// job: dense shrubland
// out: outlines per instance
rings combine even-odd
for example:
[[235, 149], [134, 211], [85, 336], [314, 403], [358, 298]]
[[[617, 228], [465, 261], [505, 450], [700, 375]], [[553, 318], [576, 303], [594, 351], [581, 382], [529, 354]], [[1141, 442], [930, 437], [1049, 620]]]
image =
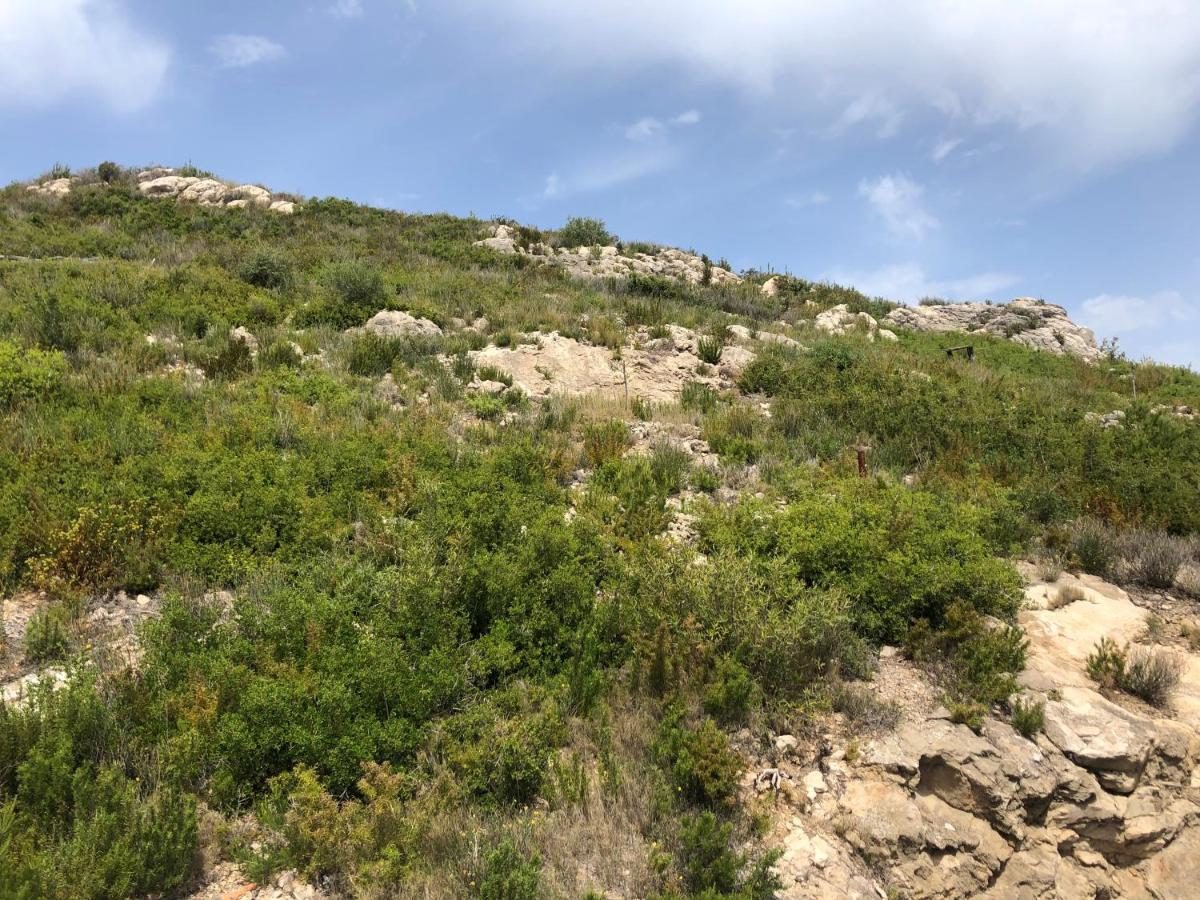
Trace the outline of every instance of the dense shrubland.
[[[723, 466], [703, 469], [669, 446], [632, 458], [628, 424], [581, 403], [467, 396], [468, 350], [540, 328], [619, 347], [627, 324], [681, 323], [710, 334], [715, 357], [731, 313], [752, 326], [802, 322], [835, 301], [879, 314], [883, 304], [839, 287], [788, 278], [775, 298], [747, 285], [693, 288], [651, 279], [588, 285], [473, 246], [482, 223], [445, 216], [411, 216], [318, 199], [292, 217], [140, 199], [123, 174], [111, 171], [54, 202], [12, 187], [0, 194], [0, 252], [35, 259], [0, 263], [0, 586], [49, 595], [24, 649], [33, 662], [63, 661], [69, 682], [19, 709], [0, 706], [0, 880], [14, 897], [120, 897], [171, 890], [194, 873], [201, 842], [259, 876], [288, 866], [346, 893], [520, 898], [604, 888], [574, 883], [580, 860], [641, 896], [771, 897], [770, 853], [756, 842], [758, 821], [733, 801], [740, 764], [729, 731], [801, 728], [832, 708], [870, 717], [848, 681], [870, 677], [879, 643], [901, 644], [935, 671], [963, 720], [1008, 698], [1025, 653], [1019, 632], [993, 624], [1014, 616], [1020, 583], [1009, 559], [1027, 552], [1161, 586], [1197, 555], [1200, 427], [1150, 410], [1157, 403], [1200, 403], [1200, 378], [1181, 370], [1115, 359], [1095, 367], [983, 338], [974, 364], [944, 358], [945, 338], [904, 335], [897, 346], [848, 337], [811, 342], [811, 352], [768, 349], [743, 374], [741, 388], [771, 399], [772, 415], [696, 383], [668, 410], [639, 405], [621, 419], [673, 416], [698, 424]], [[136, 670], [96, 665], [76, 627], [87, 597], [118, 590], [160, 592], [163, 615], [145, 627]], [[445, 337], [393, 339], [341, 333], [392, 306], [446, 325]], [[662, 540], [673, 497], [696, 491], [698, 565], [694, 551]], [[755, 465], [763, 498], [715, 499]], [[1126, 428], [1098, 429], [1084, 414], [1125, 408]], [[856, 478], [851, 445], [870, 445], [871, 478]], [[581, 219], [566, 234], [590, 244], [604, 228]], [[229, 337], [232, 325], [253, 331], [259, 351]], [[377, 395], [383, 374], [395, 379], [396, 403]], [[571, 495], [571, 472], [588, 467], [587, 488]], [[486, 334], [449, 327], [485, 316]]]

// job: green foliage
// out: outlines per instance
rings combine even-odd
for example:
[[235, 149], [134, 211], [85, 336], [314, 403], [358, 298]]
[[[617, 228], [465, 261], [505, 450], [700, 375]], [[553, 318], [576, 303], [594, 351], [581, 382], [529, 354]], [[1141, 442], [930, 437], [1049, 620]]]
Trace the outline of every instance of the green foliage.
[[710, 365], [717, 365], [720, 361], [724, 347], [723, 341], [717, 337], [703, 337], [698, 340], [697, 347], [697, 354], [702, 361]]
[[204, 361], [203, 366], [206, 376], [215, 379], [234, 379], [253, 370], [253, 356], [252, 351], [246, 342], [238, 338], [230, 337], [219, 350]]
[[65, 361], [60, 353], [35, 350], [25, 350], [10, 342], [0, 339], [0, 410], [31, 399], [44, 397], [59, 389], [66, 370]]
[[122, 170], [120, 166], [114, 162], [110, 161], [103, 161], [97, 167], [97, 175], [102, 182], [109, 183], [117, 181], [122, 176]]
[[1010, 625], [990, 623], [979, 610], [963, 600], [957, 600], [947, 608], [940, 627], [932, 629], [927, 621], [919, 620], [906, 636], [906, 643], [910, 654], [919, 660], [928, 662], [945, 661], [952, 667], [946, 682], [951, 695], [957, 702], [968, 705], [979, 705], [985, 710], [992, 705], [1004, 703], [1016, 689], [1016, 676], [1025, 666], [1028, 643], [1020, 629]]
[[509, 839], [505, 839], [502, 843], [488, 854], [479, 887], [480, 900], [538, 900], [541, 863], [536, 855], [526, 858]]
[[613, 237], [609, 234], [603, 221], [593, 218], [575, 217], [569, 219], [556, 236], [556, 244], [561, 247], [572, 248], [595, 246], [605, 246], [613, 244]]
[[696, 729], [686, 725], [684, 709], [675, 703], [664, 716], [655, 750], [661, 765], [668, 771], [677, 788], [688, 801], [713, 806], [724, 804], [733, 794], [741, 767], [739, 758], [729, 745], [728, 738], [712, 719], [706, 717]]
[[297, 325], [306, 326], [325, 324], [340, 329], [360, 325], [380, 310], [388, 308], [389, 294], [388, 286], [383, 274], [375, 264], [362, 260], [351, 260], [327, 264], [319, 274], [324, 293], [298, 312]]
[[68, 614], [65, 606], [55, 605], [40, 610], [28, 621], [24, 639], [24, 652], [27, 660], [37, 664], [43, 664], [65, 658], [69, 646], [68, 627]]
[[1111, 638], [1105, 637], [1100, 640], [1086, 659], [1086, 667], [1089, 677], [1103, 687], [1112, 688], [1119, 686], [1124, 679], [1126, 662], [1126, 653]]
[[745, 860], [731, 849], [732, 824], [719, 822], [712, 812], [707, 811], [685, 819], [680, 832], [686, 884], [692, 893], [699, 894], [705, 891], [715, 891], [726, 894], [734, 891], [739, 871]]
[[716, 391], [708, 385], [695, 381], [688, 381], [682, 388], [680, 400], [681, 406], [687, 410], [694, 410], [705, 413], [711, 412], [715, 407], [718, 399]]
[[262, 247], [254, 251], [243, 260], [239, 270], [240, 277], [247, 283], [258, 287], [272, 289], [286, 289], [294, 284], [295, 272], [290, 258], [278, 250], [268, 247]]
[[723, 656], [716, 663], [703, 697], [703, 705], [706, 712], [723, 722], [732, 723], [743, 721], [759, 698], [760, 690], [747, 669], [733, 657]]
[[1033, 739], [1037, 733], [1043, 730], [1045, 722], [1045, 701], [1024, 700], [1018, 697], [1011, 703], [1012, 721], [1013, 727], [1021, 734], [1028, 739]]
[[1118, 688], [1136, 696], [1155, 706], [1163, 707], [1167, 705], [1181, 678], [1184, 665], [1182, 659], [1170, 651], [1143, 647], [1121, 648], [1112, 639], [1105, 637], [1098, 642], [1086, 661], [1087, 672], [1092, 679], [1105, 688]]
[[583, 442], [585, 458], [591, 466], [597, 467], [619, 459], [630, 446], [631, 442], [628, 427], [618, 419], [589, 425], [584, 429]]

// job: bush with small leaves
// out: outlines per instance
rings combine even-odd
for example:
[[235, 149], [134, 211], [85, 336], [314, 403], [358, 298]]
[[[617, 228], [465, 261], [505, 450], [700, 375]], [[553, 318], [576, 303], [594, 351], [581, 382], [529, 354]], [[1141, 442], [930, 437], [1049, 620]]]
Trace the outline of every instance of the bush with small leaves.
[[569, 219], [556, 236], [555, 242], [558, 247], [572, 248], [596, 246], [607, 246], [613, 243], [613, 238], [608, 232], [604, 222], [600, 219], [581, 217], [575, 217]]
[[1184, 661], [1172, 651], [1141, 647], [1137, 647], [1127, 653], [1119, 685], [1125, 691], [1136, 696], [1157, 707], [1165, 707], [1176, 689], [1183, 673]]
[[291, 259], [280, 251], [264, 247], [256, 250], [244, 259], [238, 272], [242, 280], [254, 286], [271, 289], [286, 289], [294, 283], [295, 273]]
[[119, 179], [122, 173], [121, 167], [113, 161], [103, 161], [97, 167], [97, 175], [102, 182], [111, 183]]
[[541, 871], [541, 862], [537, 854], [527, 857], [519, 851], [511, 839], [507, 838], [487, 856], [479, 887], [480, 900], [536, 900], [539, 896], [539, 886]]
[[40, 609], [28, 622], [24, 638], [24, 653], [27, 660], [33, 663], [42, 664], [62, 659], [66, 656], [69, 646], [68, 627], [68, 617], [66, 609], [61, 604]]
[[205, 373], [210, 379], [232, 380], [253, 370], [253, 352], [245, 341], [231, 337], [218, 351], [207, 358], [202, 365]]
[[1187, 542], [1163, 532], [1136, 530], [1121, 535], [1117, 542], [1122, 564], [1122, 575], [1132, 581], [1157, 589], [1170, 589], [1174, 584], [1177, 575], [1190, 556], [1190, 547]]
[[1119, 686], [1124, 681], [1126, 661], [1126, 652], [1122, 649], [1110, 638], [1104, 637], [1096, 645], [1086, 660], [1086, 669], [1089, 677], [1103, 687], [1111, 689]]
[[1012, 723], [1014, 728], [1025, 737], [1032, 740], [1036, 734], [1044, 728], [1045, 720], [1045, 701], [1025, 700], [1017, 697], [1011, 702]]
[[1113, 572], [1118, 557], [1116, 540], [1112, 532], [1104, 523], [1092, 518], [1085, 518], [1074, 521], [1069, 529], [1069, 547], [1073, 560], [1085, 572], [1104, 578]]
[[620, 458], [631, 445], [629, 430], [625, 423], [618, 420], [590, 424], [584, 429], [583, 442], [585, 459], [590, 466], [596, 467]]
[[664, 716], [655, 749], [661, 764], [668, 771], [680, 792], [691, 802], [708, 805], [723, 804], [733, 794], [741, 767], [739, 756], [730, 748], [727, 736], [711, 718], [705, 718], [697, 728], [689, 727], [685, 720], [685, 711], [679, 703], [674, 703]]
[[720, 362], [724, 348], [724, 342], [718, 337], [713, 336], [700, 338], [697, 343], [697, 354], [702, 361], [709, 365], [716, 365]]
[[45, 398], [55, 393], [59, 387], [66, 372], [66, 363], [62, 353], [32, 349], [26, 350], [11, 342], [0, 339], [0, 410], [36, 398]]
[[711, 672], [703, 697], [703, 706], [706, 712], [725, 723], [734, 723], [744, 721], [761, 696], [761, 691], [747, 668], [731, 656], [721, 656]]
[[709, 385], [696, 381], [686, 382], [681, 390], [680, 403], [685, 410], [693, 410], [705, 413], [711, 412], [716, 406], [718, 399], [717, 392]]

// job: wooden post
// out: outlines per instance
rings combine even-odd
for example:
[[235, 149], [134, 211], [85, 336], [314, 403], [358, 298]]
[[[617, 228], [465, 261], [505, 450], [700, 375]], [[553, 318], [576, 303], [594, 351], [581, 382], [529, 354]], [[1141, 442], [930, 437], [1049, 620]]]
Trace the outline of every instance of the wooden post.
[[867, 461], [867, 453], [868, 447], [864, 445], [856, 447], [857, 454], [858, 472], [859, 476], [864, 478], [868, 476]]

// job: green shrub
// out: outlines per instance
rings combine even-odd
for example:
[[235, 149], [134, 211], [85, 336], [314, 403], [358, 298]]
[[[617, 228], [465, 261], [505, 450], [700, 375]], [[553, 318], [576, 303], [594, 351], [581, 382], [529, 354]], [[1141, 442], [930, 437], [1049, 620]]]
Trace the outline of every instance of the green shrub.
[[678, 494], [686, 485], [688, 473], [691, 467], [691, 460], [686, 452], [664, 441], [655, 445], [650, 456], [650, 467], [653, 479], [662, 491], [670, 495]]
[[717, 392], [709, 385], [696, 381], [690, 381], [685, 383], [681, 391], [680, 404], [685, 410], [694, 410], [705, 413], [709, 413], [715, 408], [718, 398]]
[[613, 237], [609, 234], [603, 221], [592, 218], [575, 217], [570, 219], [557, 234], [555, 243], [560, 247], [573, 248], [593, 246], [607, 246], [613, 244]]
[[1038, 732], [1043, 730], [1045, 722], [1045, 705], [1044, 701], [1025, 700], [1018, 698], [1011, 703], [1012, 721], [1013, 727], [1026, 738], [1032, 740]]
[[506, 838], [499, 846], [488, 854], [479, 887], [479, 896], [484, 900], [538, 900], [541, 863], [537, 855], [527, 858], [521, 854], [511, 840]]
[[688, 816], [683, 820], [680, 830], [681, 850], [686, 883], [691, 893], [699, 895], [707, 891], [731, 894], [736, 886], [738, 873], [746, 860], [730, 848], [733, 827], [731, 823], [721, 823], [712, 812], [706, 811], [694, 816]]
[[1110, 688], [1118, 687], [1124, 680], [1126, 661], [1126, 653], [1112, 639], [1105, 637], [1100, 640], [1086, 659], [1086, 667], [1089, 677], [1103, 687]]
[[0, 409], [35, 398], [48, 396], [58, 390], [66, 370], [65, 361], [60, 353], [35, 350], [24, 350], [9, 341], [0, 339]]
[[259, 365], [266, 369], [291, 369], [298, 368], [302, 362], [302, 352], [289, 341], [275, 341], [261, 350], [257, 359]]
[[292, 286], [296, 277], [291, 259], [279, 251], [268, 247], [264, 247], [256, 250], [244, 259], [239, 270], [239, 274], [243, 281], [254, 286], [271, 289], [284, 289]]
[[697, 354], [704, 363], [711, 365], [717, 365], [720, 361], [724, 347], [724, 343], [719, 337], [701, 337], [697, 343]]
[[1173, 652], [1150, 648], [1139, 647], [1128, 652], [1119, 682], [1122, 689], [1157, 707], [1166, 707], [1182, 676], [1184, 665], [1183, 660]]
[[24, 653], [27, 660], [37, 664], [43, 664], [65, 658], [69, 647], [68, 627], [68, 616], [65, 607], [57, 605], [40, 609], [28, 622], [24, 639]]
[[1114, 572], [1118, 556], [1115, 538], [1110, 529], [1098, 520], [1090, 518], [1082, 518], [1071, 524], [1069, 534], [1069, 547], [1072, 558], [1083, 571], [1101, 577], [1107, 577]]
[[730, 747], [725, 733], [709, 718], [704, 719], [698, 728], [693, 729], [685, 723], [683, 709], [676, 703], [664, 717], [655, 749], [659, 759], [684, 797], [692, 802], [708, 805], [724, 804], [733, 794], [741, 767], [740, 759]]
[[114, 162], [108, 161], [103, 161], [97, 167], [97, 174], [101, 181], [107, 183], [111, 183], [116, 181], [122, 176], [122, 170], [120, 166]]
[[230, 338], [216, 353], [209, 356], [202, 364], [206, 376], [212, 379], [221, 379], [232, 380], [253, 370], [253, 352], [246, 342], [240, 339]]
[[747, 669], [733, 657], [722, 656], [718, 660], [712, 672], [703, 696], [703, 705], [706, 712], [725, 723], [744, 721], [753, 705], [757, 702], [761, 692]]
[[628, 428], [625, 423], [618, 420], [609, 421], [588, 425], [584, 430], [583, 440], [584, 454], [589, 465], [597, 467], [620, 458], [631, 445], [631, 440]]
[[364, 260], [353, 260], [328, 264], [319, 275], [325, 293], [300, 311], [296, 317], [297, 324], [304, 327], [323, 324], [342, 329], [360, 325], [376, 313], [388, 307], [389, 291], [387, 282], [377, 266]]

